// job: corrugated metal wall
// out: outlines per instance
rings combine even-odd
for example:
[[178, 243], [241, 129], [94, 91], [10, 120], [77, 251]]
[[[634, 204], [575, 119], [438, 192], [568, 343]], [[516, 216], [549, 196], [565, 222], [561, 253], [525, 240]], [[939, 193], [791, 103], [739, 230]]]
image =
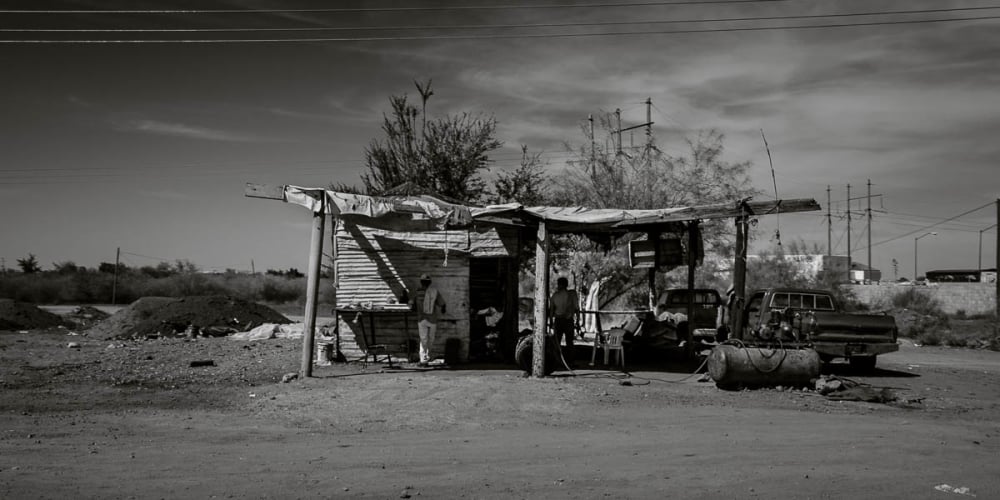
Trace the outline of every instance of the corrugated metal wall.
[[380, 306], [403, 303], [419, 285], [419, 277], [427, 272], [446, 303], [446, 312], [438, 324], [438, 330], [432, 354], [443, 358], [446, 341], [452, 337], [461, 341], [460, 360], [468, 360], [470, 317], [469, 292], [471, 255], [505, 257], [516, 254], [516, 233], [507, 230], [502, 237], [495, 228], [484, 228], [467, 231], [443, 231], [400, 233], [360, 226], [340, 221], [333, 233], [335, 249], [335, 271], [337, 275], [337, 307], [344, 308], [372, 305], [375, 310], [361, 314], [351, 313], [341, 314], [339, 325], [345, 339], [352, 334], [362, 349], [371, 342], [373, 332], [376, 343], [389, 345], [390, 353], [403, 357], [416, 352], [414, 346], [417, 340], [416, 315], [376, 310]]

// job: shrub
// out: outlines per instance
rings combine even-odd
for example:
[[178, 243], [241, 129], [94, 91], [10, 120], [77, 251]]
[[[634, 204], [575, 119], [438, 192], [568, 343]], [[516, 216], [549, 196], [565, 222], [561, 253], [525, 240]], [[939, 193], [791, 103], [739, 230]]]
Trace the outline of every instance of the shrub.
[[920, 292], [916, 288], [910, 287], [901, 292], [894, 295], [891, 299], [891, 303], [894, 308], [901, 309], [908, 309], [923, 314], [944, 315], [941, 307], [938, 301], [930, 296]]
[[261, 290], [261, 298], [265, 301], [275, 303], [282, 303], [294, 301], [305, 295], [302, 285], [301, 280], [288, 280], [277, 278], [269, 277], [264, 280]]

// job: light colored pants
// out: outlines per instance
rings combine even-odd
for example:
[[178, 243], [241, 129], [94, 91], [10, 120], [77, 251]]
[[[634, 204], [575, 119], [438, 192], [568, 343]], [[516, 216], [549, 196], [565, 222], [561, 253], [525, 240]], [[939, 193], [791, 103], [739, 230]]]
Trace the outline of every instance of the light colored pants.
[[431, 347], [433, 346], [436, 330], [436, 324], [425, 319], [418, 322], [418, 332], [420, 343], [419, 350], [420, 362], [425, 363], [429, 362], [431, 360], [430, 355]]

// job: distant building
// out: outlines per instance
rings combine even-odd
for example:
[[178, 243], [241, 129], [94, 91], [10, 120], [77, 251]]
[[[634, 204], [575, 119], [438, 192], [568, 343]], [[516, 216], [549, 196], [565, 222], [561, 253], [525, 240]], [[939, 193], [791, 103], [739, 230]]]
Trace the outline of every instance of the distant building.
[[934, 270], [926, 272], [926, 278], [928, 282], [941, 283], [967, 283], [972, 282], [995, 283], [997, 278], [997, 271], [994, 267], [989, 269], [963, 269], [941, 270]]

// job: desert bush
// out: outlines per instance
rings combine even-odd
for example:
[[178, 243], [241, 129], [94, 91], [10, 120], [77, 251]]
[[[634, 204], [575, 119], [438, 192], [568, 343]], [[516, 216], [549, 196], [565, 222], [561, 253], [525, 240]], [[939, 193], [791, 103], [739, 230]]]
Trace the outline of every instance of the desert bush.
[[916, 317], [914, 322], [900, 332], [901, 336], [912, 338], [914, 342], [926, 345], [935, 345], [948, 344], [952, 341], [948, 340], [953, 337], [951, 325], [949, 319], [946, 315], [922, 315]]
[[903, 291], [892, 296], [890, 300], [892, 306], [897, 309], [908, 309], [917, 312], [921, 314], [944, 315], [939, 302], [928, 295], [921, 293], [914, 287], [908, 287]]
[[[177, 297], [196, 295], [227, 295], [251, 301], [265, 301], [273, 303], [304, 302], [305, 279], [231, 273], [215, 275], [194, 273], [162, 275], [158, 273], [138, 272], [119, 273], [115, 297], [117, 304], [126, 304], [146, 296]], [[21, 273], [9, 273], [0, 275], [0, 297], [38, 304], [99, 304], [112, 302], [113, 274], [80, 268], [77, 272], [70, 274], [53, 271], [45, 271], [27, 274]]]
[[304, 285], [303, 280], [295, 279], [291, 280], [278, 278], [269, 277], [264, 280], [261, 290], [261, 298], [265, 301], [273, 303], [283, 303], [295, 301], [304, 296]]

